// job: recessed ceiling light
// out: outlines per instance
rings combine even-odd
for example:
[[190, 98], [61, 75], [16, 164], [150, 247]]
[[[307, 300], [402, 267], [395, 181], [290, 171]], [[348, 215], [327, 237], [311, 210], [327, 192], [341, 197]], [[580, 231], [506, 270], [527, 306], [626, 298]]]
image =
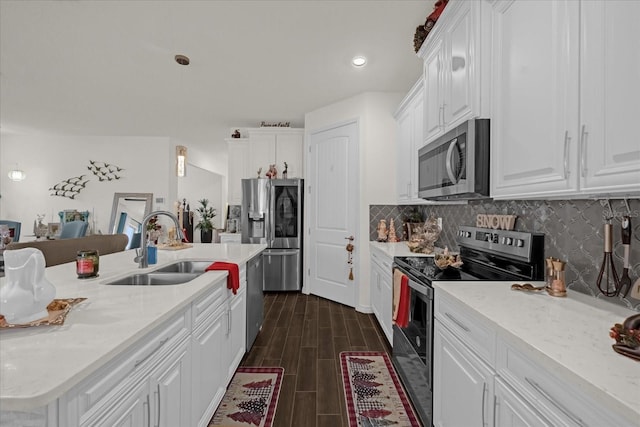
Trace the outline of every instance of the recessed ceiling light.
[[352, 60], [352, 65], [355, 67], [362, 67], [367, 63], [367, 59], [363, 56], [355, 56]]
[[174, 56], [174, 58], [177, 63], [184, 66], [189, 65], [190, 61], [190, 60], [186, 55], [178, 54]]

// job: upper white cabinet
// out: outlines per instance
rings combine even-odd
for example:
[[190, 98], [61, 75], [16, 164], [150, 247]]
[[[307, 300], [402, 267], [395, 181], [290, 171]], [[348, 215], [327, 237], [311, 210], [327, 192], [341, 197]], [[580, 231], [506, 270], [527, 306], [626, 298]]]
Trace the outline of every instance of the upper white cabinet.
[[278, 172], [278, 178], [282, 178], [282, 173], [284, 169], [284, 161], [288, 166], [287, 178], [303, 178], [303, 149], [304, 129], [276, 128], [258, 128], [249, 130], [249, 143], [250, 147], [248, 169], [250, 177], [257, 177], [257, 173], [258, 169], [262, 168], [262, 177], [268, 171], [269, 165], [275, 164]]
[[640, 97], [640, 85], [637, 80], [640, 75], [640, 27], [637, 22], [640, 15], [640, 2], [619, 0], [609, 1], [582, 1], [581, 6], [581, 20], [580, 101], [580, 187], [582, 192], [592, 194], [606, 194], [611, 193], [640, 194], [640, 142], [635, 124], [637, 117], [637, 101]]
[[482, 117], [488, 115], [488, 97], [482, 92], [488, 90], [489, 42], [488, 34], [490, 26], [487, 5], [480, 1], [450, 1], [422, 47], [418, 53], [424, 60], [425, 98], [425, 107], [424, 137], [426, 142], [430, 141], [466, 120], [475, 117]]
[[424, 112], [424, 89], [423, 80], [421, 77], [401, 103], [395, 115], [398, 127], [397, 162], [397, 203], [423, 203], [426, 202], [418, 197], [418, 150], [424, 143], [423, 134]]
[[258, 175], [249, 176], [248, 160], [249, 158], [249, 144], [248, 139], [244, 138], [240, 139], [228, 138], [226, 141], [228, 145], [228, 172], [227, 177], [228, 191], [227, 196], [229, 204], [238, 205], [242, 203], [242, 192], [241, 179], [255, 177]]
[[[624, 1], [581, 1], [565, 0], [549, 1], [501, 0], [492, 4], [493, 35], [492, 158], [492, 197], [497, 198], [541, 198], [573, 196], [631, 195], [640, 193], [640, 144], [634, 134], [632, 102], [640, 96], [640, 87], [636, 81], [640, 71], [640, 58], [636, 53], [640, 30], [632, 17], [640, 15], [640, 3]], [[540, 23], [546, 23], [548, 30], [540, 31]]]

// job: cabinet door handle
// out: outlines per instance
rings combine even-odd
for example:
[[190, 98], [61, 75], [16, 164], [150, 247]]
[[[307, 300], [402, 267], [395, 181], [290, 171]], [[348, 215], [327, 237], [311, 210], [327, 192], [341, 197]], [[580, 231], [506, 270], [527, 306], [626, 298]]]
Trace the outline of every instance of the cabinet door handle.
[[586, 125], [583, 124], [582, 127], [580, 142], [581, 158], [581, 176], [586, 178], [587, 170], [586, 160], [587, 144], [588, 133], [586, 130]]
[[565, 131], [564, 142], [564, 178], [567, 179], [569, 175], [570, 171], [569, 170], [569, 148], [571, 139], [569, 136], [568, 131]]
[[156, 396], [157, 408], [157, 427], [160, 427], [161, 423], [160, 424], [161, 413], [160, 394], [160, 385], [158, 382], [156, 392], [154, 392]]
[[498, 405], [497, 397], [494, 393], [493, 400], [493, 409], [494, 413], [493, 422], [493, 427], [497, 426], [496, 425], [496, 418], [498, 417], [498, 413], [497, 409]]
[[538, 384], [533, 380], [525, 376], [525, 380], [540, 394], [549, 402], [563, 413], [575, 423], [580, 426], [585, 426], [584, 422], [579, 418], [573, 414], [566, 408], [555, 399]]
[[470, 329], [456, 318], [454, 316], [447, 312], [445, 312], [445, 315], [458, 326], [461, 328], [466, 332], [470, 332]]
[[158, 351], [169, 339], [169, 337], [168, 337], [164, 339], [163, 339], [155, 349], [146, 356], [144, 358], [137, 360], [136, 361], [134, 365], [134, 369], [136, 368]]
[[485, 402], [487, 391], [487, 385], [485, 381], [483, 384], [482, 407], [482, 426], [484, 427], [486, 423], [485, 420]]
[[147, 427], [150, 427], [150, 407], [149, 394], [147, 394], [146, 399], [143, 403], [143, 409], [146, 405], [147, 413]]

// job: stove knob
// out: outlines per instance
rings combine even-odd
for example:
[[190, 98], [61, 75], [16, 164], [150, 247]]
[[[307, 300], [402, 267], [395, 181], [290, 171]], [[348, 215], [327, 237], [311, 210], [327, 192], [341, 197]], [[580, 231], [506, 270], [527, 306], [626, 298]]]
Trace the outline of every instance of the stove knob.
[[471, 238], [471, 232], [467, 232], [469, 231], [465, 232], [465, 237], [470, 238]]
[[524, 245], [524, 240], [520, 239], [517, 239], [515, 243], [517, 247], [523, 247]]
[[503, 245], [505, 244], [509, 244], [507, 243], [507, 239], [506, 237], [502, 237], [501, 242]]
[[506, 239], [507, 243], [505, 244], [509, 245], [512, 245], [513, 243], [513, 239], [509, 237], [507, 238]]

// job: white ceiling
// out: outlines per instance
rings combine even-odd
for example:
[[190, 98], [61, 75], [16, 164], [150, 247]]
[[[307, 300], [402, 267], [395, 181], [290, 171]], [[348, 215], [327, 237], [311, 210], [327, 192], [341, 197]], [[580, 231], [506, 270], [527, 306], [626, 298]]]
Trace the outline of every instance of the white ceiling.
[[[261, 121], [290, 121], [293, 127], [304, 125], [304, 113], [365, 91], [406, 92], [421, 73], [421, 63], [413, 51], [413, 33], [433, 8], [433, 0], [325, 1], [300, 0], [280, 1], [84, 1], [28, 1], [0, 0], [0, 125], [3, 132], [91, 135], [170, 136], [189, 134], [199, 139], [211, 138], [215, 129], [258, 126]], [[366, 55], [369, 61], [364, 69], [356, 69], [348, 63], [355, 54]], [[192, 64], [183, 68], [173, 61], [176, 53], [187, 54]]]

